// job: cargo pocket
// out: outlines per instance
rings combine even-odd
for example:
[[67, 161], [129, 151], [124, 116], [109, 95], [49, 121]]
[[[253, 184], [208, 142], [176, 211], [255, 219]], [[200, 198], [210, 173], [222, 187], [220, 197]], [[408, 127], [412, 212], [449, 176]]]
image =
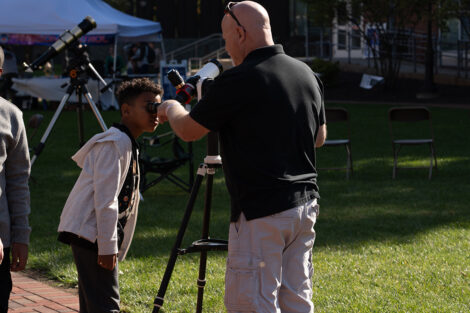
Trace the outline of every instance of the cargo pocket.
[[260, 259], [251, 255], [236, 252], [227, 259], [227, 266], [225, 278], [226, 280], [226, 284], [224, 300], [225, 305], [228, 311], [249, 312], [257, 312], [257, 299], [259, 296], [259, 269]]

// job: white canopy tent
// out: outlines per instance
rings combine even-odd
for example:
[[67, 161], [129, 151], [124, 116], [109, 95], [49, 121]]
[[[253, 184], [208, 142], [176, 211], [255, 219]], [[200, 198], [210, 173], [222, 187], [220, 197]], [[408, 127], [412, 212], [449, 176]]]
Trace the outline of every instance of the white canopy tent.
[[[161, 34], [162, 30], [160, 23], [131, 16], [113, 8], [102, 0], [0, 0], [0, 44], [48, 45], [54, 42], [58, 36], [68, 29], [72, 29], [80, 23], [86, 16], [91, 16], [98, 26], [80, 39], [90, 44], [105, 44], [114, 43], [114, 69], [116, 69], [117, 42], [135, 42], [140, 41], [160, 43], [163, 56], [165, 58], [165, 51]], [[112, 42], [108, 41], [110, 35]]]
[[97, 27], [87, 35], [113, 35], [120, 38], [124, 38], [125, 41], [162, 41], [160, 23], [147, 20], [128, 15], [120, 11], [113, 8], [101, 0], [0, 0], [0, 34], [21, 34], [60, 35], [67, 29], [71, 29], [79, 23], [87, 16], [91, 16], [97, 23]]

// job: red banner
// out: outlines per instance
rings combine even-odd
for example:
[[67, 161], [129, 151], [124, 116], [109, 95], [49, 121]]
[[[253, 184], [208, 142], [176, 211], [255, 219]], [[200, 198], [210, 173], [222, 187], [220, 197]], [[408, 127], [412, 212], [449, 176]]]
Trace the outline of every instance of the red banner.
[[[0, 34], [0, 44], [21, 45], [50, 45], [56, 41], [59, 37], [59, 35], [47, 35], [25, 34]], [[114, 43], [114, 35], [89, 35], [80, 37], [80, 42], [89, 45], [105, 45]]]

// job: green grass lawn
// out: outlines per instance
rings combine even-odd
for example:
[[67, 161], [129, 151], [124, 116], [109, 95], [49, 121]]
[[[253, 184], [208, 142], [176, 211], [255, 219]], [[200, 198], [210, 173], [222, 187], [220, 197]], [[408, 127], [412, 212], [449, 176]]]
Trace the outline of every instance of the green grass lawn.
[[[320, 171], [321, 212], [316, 225], [317, 236], [313, 254], [315, 270], [313, 279], [315, 312], [470, 312], [470, 111], [461, 109], [431, 108], [436, 141], [439, 168], [430, 182], [427, 178], [427, 169], [401, 170], [396, 180], [392, 180], [392, 151], [388, 133], [387, 114], [388, 107], [379, 105], [343, 105], [350, 111], [352, 127], [352, 148], [355, 174], [347, 181], [343, 171]], [[62, 207], [80, 171], [70, 157], [78, 148], [77, 118], [75, 111], [65, 111], [58, 120], [47, 142], [44, 150], [32, 168], [31, 199], [32, 211], [30, 221], [32, 228], [29, 268], [35, 269], [67, 286], [76, 286], [77, 280], [70, 248], [56, 241], [56, 232]], [[188, 194], [165, 180], [144, 193], [145, 201], [141, 202], [136, 233], [126, 261], [120, 264], [120, 284], [123, 310], [127, 312], [150, 312], [188, 199]], [[185, 255], [178, 259], [165, 299], [163, 312], [195, 312], [199, 255]], [[214, 252], [209, 255], [204, 304], [204, 312], [224, 312], [223, 298], [224, 290], [225, 252]], [[211, 228], [212, 238], [227, 238], [229, 218], [229, 200], [221, 169], [215, 175]], [[202, 187], [183, 243], [183, 247], [200, 238], [204, 188]], [[346, 164], [345, 149], [330, 147], [318, 150], [318, 165], [327, 167]], [[422, 146], [402, 150], [402, 165], [428, 165], [428, 150]], [[88, 110], [85, 114], [86, 140], [100, 130], [96, 119]], [[205, 155], [205, 139], [194, 144], [195, 163], [199, 163]], [[38, 142], [53, 113], [45, 112], [45, 120], [40, 131], [32, 140], [32, 146]], [[104, 112], [103, 116], [108, 125], [119, 120], [119, 112]], [[330, 136], [343, 131], [332, 124], [329, 129]], [[189, 175], [186, 167], [177, 171], [184, 179]], [[163, 125], [156, 132], [168, 131], [168, 125]], [[25, 112], [25, 121], [30, 117], [34, 112]]]

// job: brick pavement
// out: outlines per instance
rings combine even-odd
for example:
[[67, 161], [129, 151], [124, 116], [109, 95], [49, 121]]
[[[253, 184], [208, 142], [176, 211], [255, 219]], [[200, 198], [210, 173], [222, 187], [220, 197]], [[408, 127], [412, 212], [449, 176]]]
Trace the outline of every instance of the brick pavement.
[[9, 312], [17, 312], [30, 313], [41, 312], [45, 313], [68, 312], [78, 312], [79, 308], [78, 294], [65, 291], [62, 289], [54, 287], [30, 277], [23, 273], [12, 272], [13, 286], [9, 304]]

